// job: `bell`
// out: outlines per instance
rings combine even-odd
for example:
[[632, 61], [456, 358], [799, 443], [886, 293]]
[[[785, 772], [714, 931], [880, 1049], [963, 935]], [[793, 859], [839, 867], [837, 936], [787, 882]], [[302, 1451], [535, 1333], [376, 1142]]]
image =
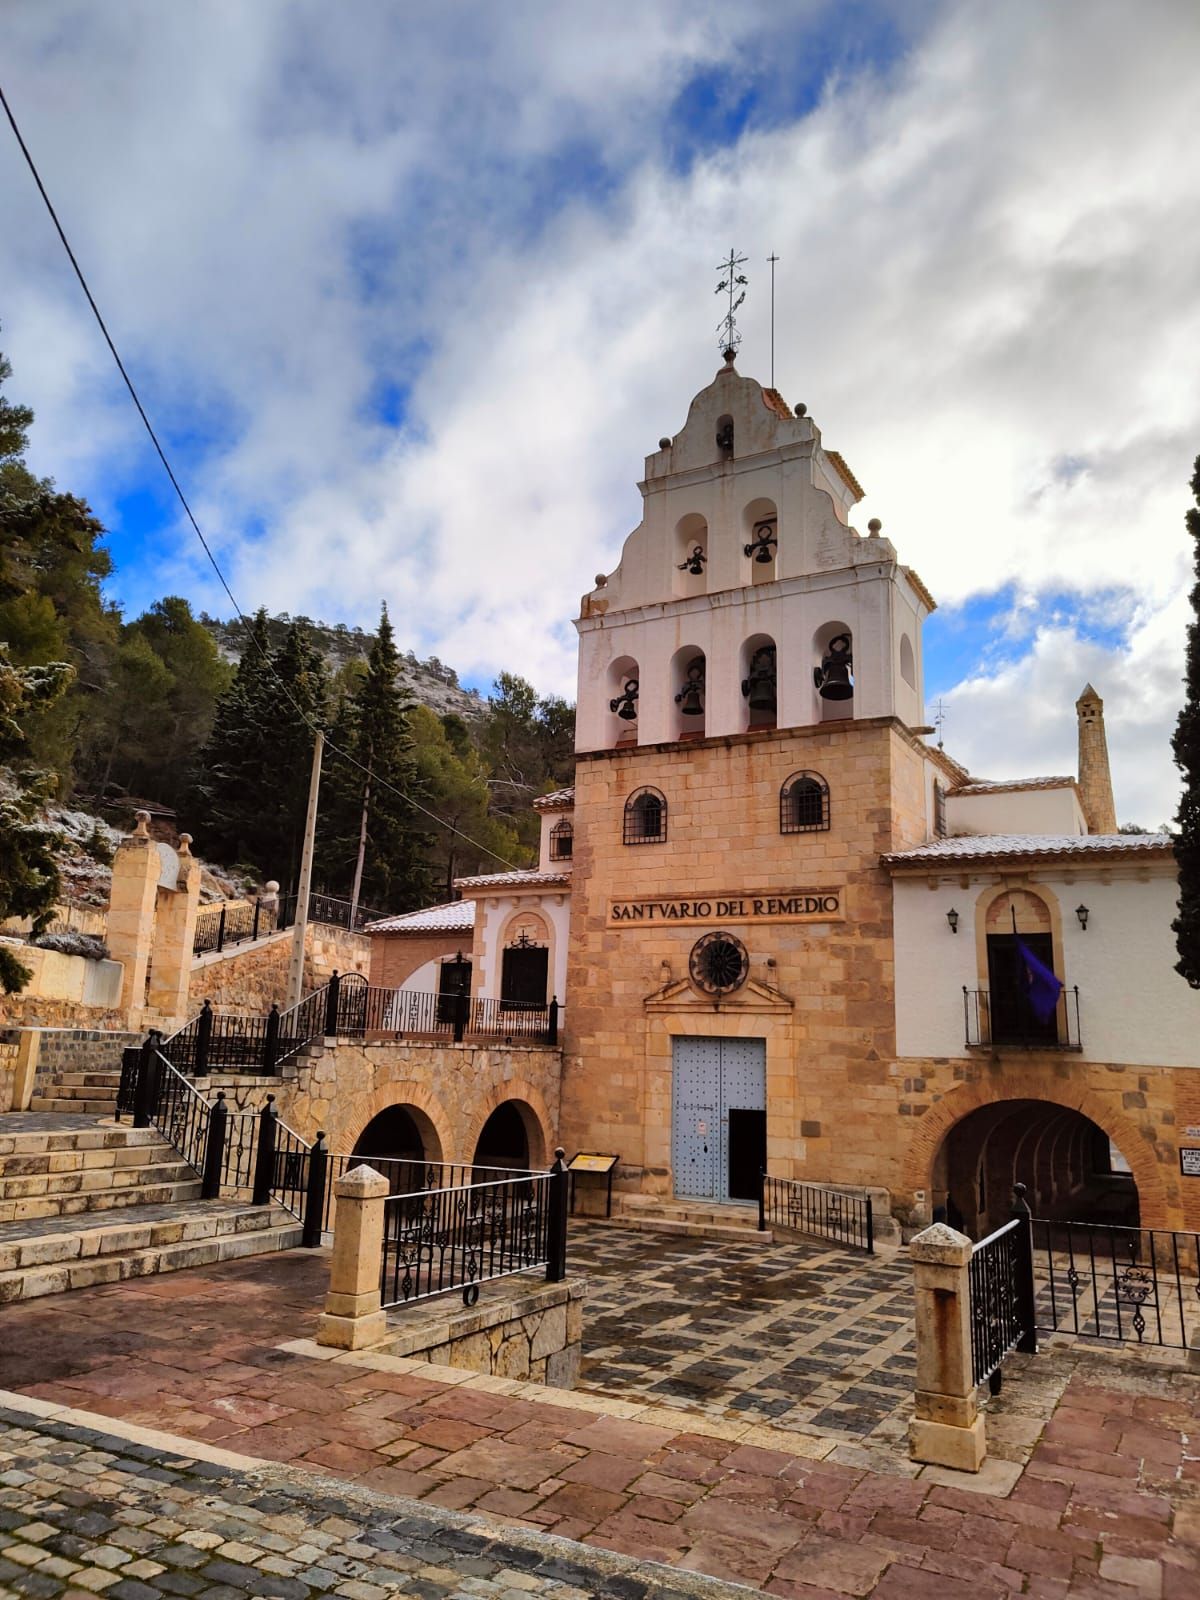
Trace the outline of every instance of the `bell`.
[[610, 701], [610, 710], [616, 713], [620, 719], [628, 721], [637, 720], [638, 715], [637, 704], [639, 689], [639, 680], [631, 678], [625, 682], [623, 693]]
[[748, 678], [742, 681], [742, 693], [748, 700], [751, 711], [776, 713], [777, 707], [775, 649], [765, 647], [755, 652], [752, 659]]
[[687, 681], [681, 690], [675, 697], [675, 701], [680, 707], [681, 714], [685, 716], [704, 716], [703, 694], [704, 690], [704, 666], [702, 661], [694, 660], [687, 668]]
[[823, 659], [821, 667], [814, 669], [814, 683], [822, 698], [837, 701], [853, 698], [851, 639], [847, 634], [838, 634], [829, 641], [828, 652]]

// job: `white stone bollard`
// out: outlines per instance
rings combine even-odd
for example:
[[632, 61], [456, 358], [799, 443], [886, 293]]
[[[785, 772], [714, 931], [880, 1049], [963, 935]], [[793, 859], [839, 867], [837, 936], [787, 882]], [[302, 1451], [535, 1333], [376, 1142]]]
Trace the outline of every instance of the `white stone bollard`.
[[942, 1223], [937, 1223], [913, 1238], [909, 1248], [914, 1271], [917, 1371], [914, 1417], [910, 1425], [910, 1456], [915, 1460], [973, 1472], [978, 1472], [986, 1455], [984, 1420], [977, 1407], [973, 1377], [970, 1319], [969, 1268], [973, 1247], [969, 1238]]
[[337, 1202], [329, 1289], [317, 1333], [318, 1344], [349, 1350], [364, 1349], [381, 1342], [386, 1333], [386, 1314], [381, 1308], [381, 1272], [385, 1203], [389, 1190], [388, 1179], [368, 1165], [360, 1165], [336, 1182], [333, 1189]]

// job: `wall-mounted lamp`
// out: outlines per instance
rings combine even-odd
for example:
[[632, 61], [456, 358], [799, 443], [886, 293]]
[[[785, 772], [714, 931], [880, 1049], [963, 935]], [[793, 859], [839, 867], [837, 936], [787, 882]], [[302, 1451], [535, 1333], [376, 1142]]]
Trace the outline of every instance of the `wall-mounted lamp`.
[[1076, 914], [1082, 931], [1086, 931], [1090, 913], [1088, 907], [1081, 903], [1076, 909]]
[[952, 908], [945, 914], [952, 933], [956, 934], [958, 930], [959, 918], [959, 914], [956, 909]]

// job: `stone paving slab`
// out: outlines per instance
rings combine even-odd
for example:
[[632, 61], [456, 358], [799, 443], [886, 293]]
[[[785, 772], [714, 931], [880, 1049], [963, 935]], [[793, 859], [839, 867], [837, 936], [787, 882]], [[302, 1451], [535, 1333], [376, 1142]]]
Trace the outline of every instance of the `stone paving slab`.
[[[860, 1447], [752, 1422], [696, 1415], [606, 1394], [538, 1390], [516, 1382], [365, 1353], [341, 1354], [310, 1345], [327, 1268], [319, 1253], [298, 1251], [223, 1268], [205, 1268], [15, 1307], [0, 1316], [0, 1378], [57, 1407], [70, 1406], [255, 1457], [337, 1475], [375, 1492], [503, 1519], [506, 1523], [806, 1600], [834, 1594], [985, 1600], [1011, 1594], [1197, 1600], [1200, 1577], [1200, 1379], [1186, 1372], [1064, 1350], [1018, 1362], [987, 1422], [995, 1446], [1008, 1428], [1015, 1460], [992, 1463], [977, 1477], [926, 1468], [916, 1477], [881, 1471]], [[150, 1600], [130, 1591], [115, 1600]]]
[[739, 1592], [725, 1583], [674, 1571], [540, 1534], [505, 1529], [499, 1522], [353, 1489], [344, 1483], [260, 1466], [214, 1465], [187, 1455], [149, 1448], [94, 1430], [0, 1410], [0, 1596], [128, 1600], [238, 1600], [254, 1596], [299, 1600], [332, 1595], [357, 1600], [407, 1594], [433, 1600], [468, 1594], [489, 1600], [580, 1600], [586, 1595], [618, 1600], [731, 1600]]

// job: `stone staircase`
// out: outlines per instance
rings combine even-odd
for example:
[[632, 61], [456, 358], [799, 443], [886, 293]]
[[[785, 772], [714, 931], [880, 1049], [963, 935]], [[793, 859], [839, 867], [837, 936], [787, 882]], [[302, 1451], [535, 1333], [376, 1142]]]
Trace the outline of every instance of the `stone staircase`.
[[71, 1070], [55, 1070], [48, 1073], [39, 1072], [34, 1086], [35, 1092], [30, 1101], [30, 1110], [36, 1113], [64, 1112], [110, 1117], [114, 1115], [121, 1074], [119, 1064], [115, 1069]]
[[89, 1286], [293, 1247], [300, 1243], [300, 1223], [279, 1206], [256, 1207], [232, 1201], [200, 1201], [200, 1180], [156, 1130], [114, 1125], [77, 1111], [66, 1113], [11, 1113], [0, 1119], [0, 1305]]
[[[711, 1240], [771, 1242], [771, 1230], [759, 1230], [757, 1204], [722, 1204], [636, 1194], [614, 1195], [614, 1214], [610, 1224], [624, 1228]], [[605, 1222], [604, 1218], [588, 1217], [588, 1223]]]

